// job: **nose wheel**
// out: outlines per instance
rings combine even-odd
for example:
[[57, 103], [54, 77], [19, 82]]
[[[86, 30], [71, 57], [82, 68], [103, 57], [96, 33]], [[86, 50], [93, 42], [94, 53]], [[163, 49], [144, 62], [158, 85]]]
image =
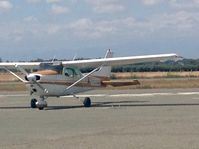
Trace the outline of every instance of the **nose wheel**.
[[37, 100], [33, 98], [32, 100], [31, 98], [30, 107], [34, 109], [35, 108], [37, 108], [36, 104]]

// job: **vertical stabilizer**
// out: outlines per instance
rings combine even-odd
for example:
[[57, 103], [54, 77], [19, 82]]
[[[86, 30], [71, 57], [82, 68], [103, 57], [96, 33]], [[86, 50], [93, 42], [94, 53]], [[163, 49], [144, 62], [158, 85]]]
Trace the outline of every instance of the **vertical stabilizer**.
[[[111, 73], [111, 66], [102, 66], [99, 70], [94, 73], [93, 76], [108, 77], [110, 77]], [[108, 49], [104, 58], [112, 58], [113, 56], [113, 52], [111, 52], [110, 48], [109, 51]]]

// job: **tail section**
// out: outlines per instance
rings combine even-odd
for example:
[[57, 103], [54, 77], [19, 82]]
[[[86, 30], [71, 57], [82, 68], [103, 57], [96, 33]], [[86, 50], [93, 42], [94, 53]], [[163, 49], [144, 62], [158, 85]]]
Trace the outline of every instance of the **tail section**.
[[[93, 76], [104, 77], [109, 78], [111, 74], [111, 66], [102, 66], [99, 70], [94, 73]], [[108, 50], [107, 51], [105, 57], [106, 58], [112, 58], [113, 56], [113, 51], [112, 53], [110, 49]]]

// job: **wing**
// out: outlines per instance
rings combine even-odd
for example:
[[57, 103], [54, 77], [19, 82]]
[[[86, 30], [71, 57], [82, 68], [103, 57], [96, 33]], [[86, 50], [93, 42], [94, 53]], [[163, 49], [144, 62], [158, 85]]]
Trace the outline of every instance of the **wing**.
[[147, 62], [163, 61], [172, 60], [177, 60], [179, 58], [177, 54], [161, 54], [157, 55], [153, 55], [137, 56], [123, 57], [111, 58], [95, 59], [87, 60], [69, 61], [64, 61], [61, 63], [65, 66], [73, 66], [82, 68], [83, 67], [98, 67], [103, 65], [104, 66], [117, 66], [122, 65], [133, 64]]
[[[171, 60], [175, 60], [178, 58], [177, 54], [160, 54], [158, 55], [152, 55], [138, 56], [122, 57], [110, 58], [94, 59], [86, 60], [68, 61], [62, 61], [63, 66], [72, 66], [81, 68], [84, 67], [98, 67], [103, 65], [104, 66], [116, 66], [123, 65], [140, 63], [147, 62], [162, 61]], [[0, 67], [13, 68], [17, 67], [18, 66], [25, 68], [23, 69], [28, 69], [39, 68], [39, 67], [41, 63], [39, 62], [12, 62], [10, 63], [0, 63]]]
[[21, 68], [28, 69], [39, 68], [39, 67], [41, 63], [39, 62], [4, 62], [6, 63], [2, 62], [4, 63], [0, 63], [0, 67], [13, 68], [17, 67], [18, 66], [23, 67]]

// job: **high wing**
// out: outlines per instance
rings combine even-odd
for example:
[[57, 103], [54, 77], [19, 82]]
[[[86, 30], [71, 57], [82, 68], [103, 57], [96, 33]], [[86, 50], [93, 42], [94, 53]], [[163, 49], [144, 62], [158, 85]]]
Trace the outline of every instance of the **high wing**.
[[35, 69], [39, 68], [39, 67], [41, 63], [42, 62], [2, 62], [4, 63], [0, 63], [0, 68], [3, 67], [10, 68], [14, 68], [18, 66], [19, 66], [25, 69]]
[[180, 57], [176, 54], [160, 54], [158, 55], [153, 55], [139, 56], [121, 57], [111, 58], [93, 59], [87, 60], [69, 61], [64, 61], [61, 63], [65, 66], [73, 66], [82, 68], [83, 67], [91, 67], [106, 66], [117, 66], [121, 65], [134, 64], [146, 62], [164, 61], [171, 60], [176, 60]]
[[[138, 56], [122, 57], [110, 58], [94, 59], [86, 60], [68, 61], [62, 61], [62, 65], [65, 66], [72, 66], [81, 68], [86, 67], [90, 67], [109, 66], [114, 66], [132, 64], [141, 63], [145, 62], [164, 61], [171, 60], [175, 60], [179, 58], [177, 54], [160, 54], [158, 55], [152, 55]], [[41, 62], [11, 62], [9, 63], [0, 63], [0, 67], [13, 68], [17, 67], [18, 66], [22, 67], [25, 69], [36, 69], [40, 67]]]

